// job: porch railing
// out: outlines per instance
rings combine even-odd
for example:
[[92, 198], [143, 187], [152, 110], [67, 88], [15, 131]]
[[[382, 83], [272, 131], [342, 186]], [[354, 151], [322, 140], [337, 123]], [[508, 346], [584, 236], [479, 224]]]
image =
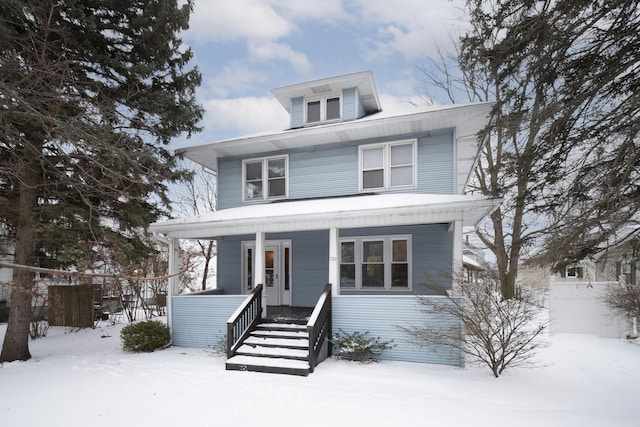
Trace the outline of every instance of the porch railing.
[[244, 340], [249, 334], [254, 326], [261, 321], [262, 313], [262, 297], [263, 285], [259, 284], [251, 293], [232, 315], [227, 322], [227, 357], [230, 358], [234, 356], [237, 350], [238, 344]]
[[327, 342], [327, 357], [332, 356], [332, 346], [331, 342], [332, 330], [332, 315], [331, 284], [327, 284], [317, 303], [307, 324], [307, 328], [309, 339], [309, 349], [308, 360], [311, 372], [313, 372], [315, 367], [319, 362], [319, 358], [325, 341]]

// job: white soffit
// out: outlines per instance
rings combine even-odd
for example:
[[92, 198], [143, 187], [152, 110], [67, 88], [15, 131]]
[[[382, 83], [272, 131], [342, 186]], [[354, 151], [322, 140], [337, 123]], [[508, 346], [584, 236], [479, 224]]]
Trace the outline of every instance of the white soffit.
[[170, 237], [190, 239], [210, 239], [227, 235], [253, 234], [260, 231], [269, 233], [327, 229], [334, 227], [340, 228], [377, 227], [437, 223], [448, 223], [454, 221], [463, 221], [463, 225], [473, 225], [497, 208], [501, 204], [501, 199], [490, 199], [478, 196], [417, 194], [385, 194], [348, 197], [279, 202], [246, 206], [218, 211], [195, 217], [181, 218], [150, 224], [151, 232], [166, 234]]

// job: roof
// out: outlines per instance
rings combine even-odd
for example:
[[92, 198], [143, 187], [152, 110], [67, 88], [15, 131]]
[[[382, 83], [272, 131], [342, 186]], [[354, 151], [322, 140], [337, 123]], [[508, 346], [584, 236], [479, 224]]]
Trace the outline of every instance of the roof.
[[342, 228], [376, 227], [436, 223], [445, 223], [461, 220], [465, 226], [475, 224], [499, 206], [501, 199], [492, 199], [480, 196], [458, 195], [413, 194], [380, 194], [346, 197], [278, 202], [246, 206], [221, 210], [194, 217], [179, 218], [151, 224], [150, 231], [157, 233], [162, 233], [174, 238], [197, 239], [211, 239], [222, 236], [231, 235], [251, 234], [261, 231], [266, 233], [329, 229], [333, 227]]
[[380, 104], [372, 72], [366, 71], [301, 83], [286, 86], [280, 88], [272, 89], [272, 93], [289, 113], [291, 113], [291, 99], [301, 97], [307, 98], [327, 93], [341, 92], [342, 90], [357, 87], [364, 110], [367, 115], [381, 110]]
[[417, 113], [386, 117], [375, 115], [348, 122], [341, 122], [229, 139], [183, 149], [185, 157], [211, 170], [217, 170], [219, 158], [250, 155], [258, 153], [265, 153], [337, 143], [365, 140], [384, 137], [394, 137], [444, 129], [455, 128], [456, 150], [457, 161], [455, 167], [456, 171], [457, 193], [462, 194], [476, 161], [478, 152], [477, 133], [489, 123], [489, 116], [493, 103], [474, 103], [432, 107]]

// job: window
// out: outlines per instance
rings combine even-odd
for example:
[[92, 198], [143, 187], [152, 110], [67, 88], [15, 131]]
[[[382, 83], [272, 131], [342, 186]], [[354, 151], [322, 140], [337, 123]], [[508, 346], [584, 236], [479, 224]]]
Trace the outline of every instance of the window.
[[271, 158], [247, 160], [243, 162], [243, 198], [245, 201], [250, 200], [255, 200], [285, 198], [287, 197], [287, 180], [288, 158], [285, 156]]
[[340, 286], [344, 289], [381, 290], [388, 289], [409, 290], [411, 269], [410, 265], [411, 241], [409, 236], [381, 236], [377, 237], [364, 237], [340, 241]]
[[306, 102], [306, 123], [315, 123], [323, 121], [341, 119], [341, 98], [335, 95], [331, 95], [320, 98], [311, 99]]
[[401, 141], [382, 144], [365, 145], [360, 147], [360, 166], [361, 172], [360, 187], [362, 191], [375, 189], [380, 190], [409, 187], [415, 186], [415, 172], [416, 144], [414, 139], [410, 141]]
[[565, 277], [568, 278], [583, 278], [583, 267], [573, 266], [568, 266], [567, 268], [566, 266]]

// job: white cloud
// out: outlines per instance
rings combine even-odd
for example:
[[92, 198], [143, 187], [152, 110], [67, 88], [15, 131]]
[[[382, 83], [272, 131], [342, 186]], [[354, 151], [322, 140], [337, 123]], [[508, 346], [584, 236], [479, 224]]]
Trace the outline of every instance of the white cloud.
[[262, 83], [268, 79], [265, 74], [249, 67], [248, 65], [241, 63], [231, 63], [225, 66], [220, 73], [210, 78], [205, 79], [204, 86], [205, 97], [211, 96], [218, 98], [226, 98], [232, 93], [241, 93], [249, 91], [253, 88], [256, 83]]
[[294, 51], [289, 45], [268, 41], [253, 41], [249, 43], [249, 51], [252, 59], [255, 59], [267, 62], [276, 59], [284, 60], [290, 63], [297, 71], [304, 72], [308, 71], [311, 67], [311, 63], [305, 54]]
[[203, 122], [204, 128], [216, 134], [215, 139], [226, 138], [231, 138], [244, 135], [272, 130], [282, 130], [289, 127], [289, 115], [274, 97], [242, 97], [231, 99], [211, 99], [203, 102], [206, 112]]
[[386, 56], [393, 52], [398, 52], [410, 59], [428, 55], [435, 55], [437, 46], [446, 51], [451, 49], [452, 41], [458, 37], [461, 28], [465, 26], [466, 16], [463, 10], [464, 3], [459, 0], [395, 0], [391, 3], [387, 0], [356, 0], [356, 13], [361, 21], [378, 26], [378, 38], [365, 40], [364, 46], [369, 50], [366, 56], [372, 58]]
[[249, 38], [276, 39], [289, 35], [295, 27], [294, 23], [277, 13], [269, 3], [259, 0], [244, 0], [222, 1], [198, 0], [195, 4], [193, 13], [190, 19], [190, 28], [187, 33], [187, 37], [191, 37], [199, 40], [216, 41], [232, 40]]

